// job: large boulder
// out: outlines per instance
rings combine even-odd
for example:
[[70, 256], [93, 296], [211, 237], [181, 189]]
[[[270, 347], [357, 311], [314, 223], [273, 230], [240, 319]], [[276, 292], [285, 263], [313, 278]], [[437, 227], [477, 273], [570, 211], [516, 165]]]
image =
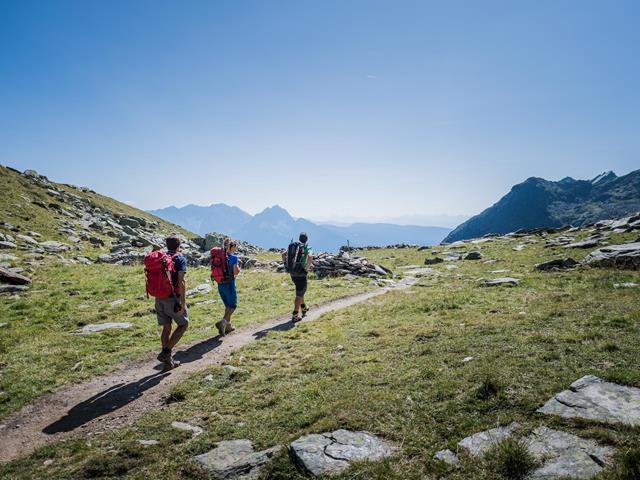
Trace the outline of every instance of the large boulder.
[[567, 269], [574, 268], [580, 265], [577, 261], [569, 257], [565, 259], [556, 259], [538, 264], [535, 265], [535, 269], [540, 271], [559, 270], [563, 270]]
[[31, 279], [27, 277], [14, 272], [5, 268], [0, 267], [0, 282], [15, 285], [25, 285], [31, 283]]

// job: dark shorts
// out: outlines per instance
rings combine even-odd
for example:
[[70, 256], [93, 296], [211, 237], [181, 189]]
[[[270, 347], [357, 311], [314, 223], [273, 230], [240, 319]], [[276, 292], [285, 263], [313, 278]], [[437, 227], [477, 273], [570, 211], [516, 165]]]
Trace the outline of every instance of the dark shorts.
[[237, 292], [235, 284], [235, 280], [231, 282], [223, 283], [218, 284], [218, 291], [221, 298], [226, 308], [237, 308]]
[[307, 275], [291, 275], [292, 280], [295, 285], [296, 291], [296, 297], [304, 297], [307, 289]]
[[169, 324], [173, 321], [175, 321], [177, 325], [182, 326], [188, 325], [189, 322], [187, 309], [186, 306], [184, 312], [180, 315], [174, 312], [174, 307], [177, 301], [172, 297], [162, 299], [156, 298], [155, 305], [155, 309], [156, 311], [158, 324], [161, 326]]

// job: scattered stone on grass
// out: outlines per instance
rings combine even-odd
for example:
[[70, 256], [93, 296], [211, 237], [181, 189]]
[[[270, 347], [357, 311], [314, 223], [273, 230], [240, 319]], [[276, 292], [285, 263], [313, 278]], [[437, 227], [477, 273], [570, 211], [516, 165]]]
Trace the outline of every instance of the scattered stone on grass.
[[493, 270], [488, 273], [495, 274], [509, 273], [511, 271], [508, 269], [501, 269], [499, 270]]
[[467, 363], [473, 360], [475, 358], [472, 356], [468, 356], [462, 359], [463, 363]]
[[480, 432], [465, 438], [458, 443], [458, 446], [464, 448], [473, 457], [482, 456], [494, 446], [504, 439], [511, 437], [513, 433], [520, 426], [517, 422], [513, 422], [507, 426], [499, 427]]
[[640, 284], [632, 282], [625, 282], [623, 283], [615, 283], [614, 286], [613, 284], [614, 288], [631, 288], [640, 286]]
[[208, 452], [194, 457], [192, 461], [206, 470], [216, 478], [229, 479], [254, 480], [259, 477], [261, 468], [270, 461], [272, 457], [282, 450], [283, 446], [277, 446], [264, 450], [256, 452], [253, 448], [251, 440], [240, 439], [238, 440], [216, 442], [216, 447]]
[[193, 437], [197, 436], [203, 433], [204, 430], [201, 427], [192, 425], [188, 423], [179, 421], [173, 421], [171, 424], [172, 427], [179, 430], [192, 432]]
[[123, 298], [112, 301], [112, 302], [109, 304], [111, 308], [124, 304], [127, 300]]
[[144, 446], [149, 446], [158, 445], [160, 442], [157, 440], [152, 439], [148, 440], [138, 440], [138, 443]]
[[485, 280], [483, 284], [484, 286], [488, 287], [505, 285], [508, 286], [519, 286], [520, 280], [510, 277], [502, 277], [490, 280]]
[[52, 253], [58, 253], [69, 250], [71, 247], [60, 242], [51, 240], [45, 241], [40, 243], [40, 246], [45, 249], [45, 251]]
[[0, 267], [0, 282], [7, 283], [14, 285], [25, 285], [31, 283], [31, 279], [18, 273], [14, 270], [11, 270], [6, 268]]
[[573, 478], [586, 479], [591, 478], [603, 471], [603, 465], [609, 464], [614, 453], [614, 448], [599, 445], [596, 441], [582, 438], [569, 433], [555, 430], [543, 426], [535, 429], [526, 439], [525, 443], [529, 451], [542, 465], [530, 474], [526, 479], [531, 480], [546, 480], [566, 478]]
[[445, 262], [444, 261], [444, 259], [440, 257], [435, 257], [433, 258], [429, 258], [425, 259], [424, 264], [427, 265], [433, 265], [441, 263]]
[[186, 295], [188, 297], [189, 297], [202, 294], [210, 293], [212, 290], [212, 285], [209, 283], [203, 283], [199, 285], [193, 288], [194, 289], [187, 290]]
[[579, 418], [613, 424], [618, 423], [634, 426], [640, 426], [640, 388], [629, 387], [605, 381], [593, 375], [588, 375], [579, 379], [570, 385], [569, 389], [558, 393], [541, 407], [537, 411], [542, 413], [560, 416], [566, 418]]
[[580, 265], [579, 263], [572, 258], [569, 257], [565, 259], [556, 259], [538, 264], [535, 265], [535, 269], [540, 271], [561, 270], [574, 268]]
[[82, 327], [81, 332], [83, 334], [91, 334], [111, 329], [127, 329], [131, 327], [133, 323], [125, 322], [107, 322], [100, 324], [89, 324]]
[[28, 290], [28, 287], [23, 285], [0, 285], [0, 294], [7, 293], [16, 293], [23, 292]]
[[307, 472], [313, 475], [336, 475], [348, 468], [351, 462], [368, 461], [378, 461], [394, 454], [397, 450], [396, 446], [370, 433], [361, 431], [350, 431], [342, 429], [321, 434], [310, 434], [299, 438], [290, 445], [291, 454], [297, 463]]
[[0, 241], [0, 249], [13, 249], [17, 248], [17, 245], [15, 243], [8, 241]]
[[448, 449], [447, 449], [436, 452], [434, 459], [441, 461], [450, 465], [455, 465], [459, 464], [459, 459], [455, 453]]
[[0, 328], [3, 328], [7, 326], [9, 324], [5, 322], [1, 323], [0, 324]]
[[481, 252], [479, 251], [471, 251], [467, 253], [464, 258], [466, 260], [479, 260], [483, 258], [483, 256]]
[[19, 259], [18, 258], [18, 257], [14, 255], [10, 254], [0, 253], [0, 262], [11, 262]]
[[195, 303], [195, 305], [207, 305], [216, 303], [218, 301], [215, 299], [207, 299], [209, 300], [200, 301]]

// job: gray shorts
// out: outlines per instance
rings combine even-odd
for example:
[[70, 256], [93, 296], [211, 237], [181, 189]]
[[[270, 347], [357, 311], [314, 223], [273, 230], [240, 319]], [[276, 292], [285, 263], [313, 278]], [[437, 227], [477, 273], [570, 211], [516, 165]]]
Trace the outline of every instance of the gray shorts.
[[174, 306], [177, 301], [172, 297], [162, 299], [156, 298], [155, 303], [155, 308], [157, 315], [157, 320], [159, 325], [162, 326], [166, 324], [170, 324], [172, 320], [176, 322], [177, 325], [182, 326], [188, 325], [189, 321], [188, 316], [188, 312], [186, 306], [184, 312], [180, 315], [174, 312]]

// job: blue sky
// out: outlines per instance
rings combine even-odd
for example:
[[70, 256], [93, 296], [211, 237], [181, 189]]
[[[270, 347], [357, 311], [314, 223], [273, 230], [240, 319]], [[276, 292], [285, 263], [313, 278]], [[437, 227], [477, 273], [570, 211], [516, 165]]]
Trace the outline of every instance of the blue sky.
[[299, 217], [382, 219], [404, 216], [478, 213], [528, 176], [590, 178], [609, 168], [622, 175], [640, 167], [640, 2], [634, 1], [317, 1], [27, 1], [0, 0], [0, 162], [20, 169], [33, 168], [55, 180], [85, 185], [141, 208], [225, 202], [254, 213], [277, 202]]

